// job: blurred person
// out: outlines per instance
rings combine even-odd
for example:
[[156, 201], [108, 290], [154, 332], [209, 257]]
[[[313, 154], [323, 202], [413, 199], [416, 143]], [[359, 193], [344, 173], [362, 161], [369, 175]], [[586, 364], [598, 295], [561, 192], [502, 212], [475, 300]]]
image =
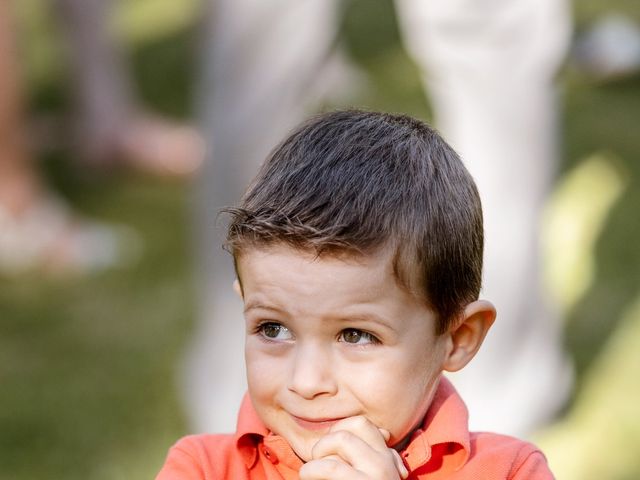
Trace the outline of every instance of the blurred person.
[[[553, 80], [568, 47], [570, 32], [569, 5], [563, 0], [525, 0], [496, 2], [397, 0], [398, 17], [408, 50], [423, 72], [424, 84], [433, 105], [436, 125], [459, 152], [476, 180], [487, 215], [484, 292], [494, 300], [500, 315], [487, 342], [492, 345], [466, 370], [452, 379], [468, 403], [472, 429], [497, 430], [522, 436], [549, 419], [569, 395], [572, 371], [562, 352], [559, 322], [541, 287], [538, 239], [539, 217], [556, 163], [556, 96]], [[237, 202], [251, 175], [272, 144], [298, 121], [305, 110], [313, 106], [335, 48], [338, 2], [327, 0], [282, 0], [266, 3], [248, 0], [218, 0], [209, 2], [202, 92], [202, 116], [209, 154], [196, 193], [196, 223], [199, 259], [200, 317], [186, 360], [184, 386], [187, 410], [196, 431], [232, 431], [235, 418], [233, 414], [246, 388], [239, 345], [242, 341], [240, 302], [225, 293], [234, 276], [232, 262], [219, 247], [223, 234], [215, 212]], [[492, 389], [477, 389], [478, 383], [494, 385]]]
[[86, 162], [93, 166], [112, 167], [120, 165], [146, 173], [164, 176], [184, 176], [193, 173], [202, 161], [202, 142], [200, 136], [192, 126], [175, 122], [151, 112], [139, 105], [135, 97], [131, 79], [117, 41], [109, 35], [108, 28], [109, 11], [114, 2], [102, 0], [53, 0], [67, 49], [71, 71], [72, 95], [76, 109], [74, 117], [76, 153]]
[[19, 75], [16, 46], [10, 3], [2, 1], [0, 5], [0, 274], [12, 274], [34, 269], [53, 273], [80, 272], [102, 268], [114, 262], [117, 256], [118, 238], [114, 231], [102, 225], [82, 220], [69, 209], [66, 204], [47, 188], [38, 172], [28, 145], [23, 96]]
[[[107, 20], [110, 3], [99, 0], [55, 0], [56, 11], [66, 36], [72, 72], [72, 96], [77, 111], [74, 117], [75, 135], [72, 152], [86, 167], [109, 169], [119, 166], [153, 175], [179, 177], [190, 175], [200, 165], [203, 153], [201, 137], [192, 126], [176, 123], [148, 111], [136, 103], [131, 82], [116, 42], [107, 33]], [[17, 46], [10, 2], [2, 2], [0, 8], [0, 272], [10, 273], [33, 269], [57, 272], [85, 272], [108, 267], [126, 260], [135, 238], [130, 231], [114, 225], [106, 225], [82, 219], [59, 197], [46, 187], [34, 161], [26, 136], [24, 97], [18, 72]]]
[[185, 394], [186, 412], [195, 431], [233, 431], [235, 412], [246, 386], [241, 345], [243, 341], [242, 304], [237, 297], [226, 293], [235, 276], [230, 256], [220, 248], [226, 230], [216, 217], [221, 208], [235, 204], [271, 147], [291, 129], [320, 95], [328, 65], [332, 62], [332, 45], [337, 35], [338, 4], [334, 0], [272, 1], [224, 1], [206, 2], [204, 42], [202, 52], [201, 115], [208, 156], [195, 183], [195, 229], [199, 299], [198, 323], [186, 358], [182, 389]]
[[[569, 4], [562, 0], [523, 0], [498, 2], [458, 0], [450, 2], [395, 0], [408, 50], [421, 68], [425, 88], [430, 97], [437, 126], [462, 157], [478, 185], [485, 213], [486, 249], [483, 294], [494, 300], [499, 315], [495, 328], [487, 339], [488, 346], [465, 371], [451, 377], [461, 394], [470, 399], [471, 421], [475, 428], [500, 430], [523, 436], [550, 419], [568, 397], [572, 379], [572, 370], [563, 350], [560, 319], [545, 291], [541, 280], [540, 225], [542, 210], [552, 185], [558, 158], [558, 104], [554, 80], [568, 50], [571, 34]], [[489, 378], [495, 385], [494, 389], [477, 396], [473, 394]]]

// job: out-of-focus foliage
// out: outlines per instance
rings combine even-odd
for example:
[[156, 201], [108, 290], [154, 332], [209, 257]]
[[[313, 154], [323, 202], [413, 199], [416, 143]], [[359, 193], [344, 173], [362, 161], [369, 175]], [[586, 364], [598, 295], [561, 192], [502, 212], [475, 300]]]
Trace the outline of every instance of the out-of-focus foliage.
[[[33, 277], [0, 280], [0, 479], [152, 479], [163, 460], [168, 446], [186, 431], [176, 389], [180, 357], [193, 321], [194, 304], [190, 268], [188, 186], [115, 176], [91, 183], [76, 173], [63, 151], [41, 159], [49, 178], [77, 209], [97, 218], [130, 225], [139, 231], [146, 247], [139, 263], [90, 278], [49, 281]], [[640, 304], [640, 160], [640, 79], [638, 75], [606, 84], [585, 78], [569, 61], [560, 78], [564, 106], [562, 162], [558, 170], [558, 188], [551, 204], [552, 217], [570, 232], [562, 244], [560, 228], [549, 228], [550, 259], [572, 260], [549, 266], [565, 297], [567, 346], [577, 363], [575, 399], [559, 422], [539, 437], [560, 480], [640, 479], [637, 447], [640, 443], [640, 381]], [[133, 60], [133, 71], [144, 100], [160, 111], [185, 117], [192, 109], [193, 40], [197, 21], [197, 0], [119, 0], [112, 25]], [[373, 108], [407, 112], [427, 119], [430, 114], [416, 69], [402, 50], [390, 0], [353, 0], [346, 2], [342, 45], [366, 78], [365, 86], [355, 103]], [[47, 0], [13, 1], [19, 11], [29, 92], [34, 117], [43, 113], [59, 115], [68, 108], [63, 50]], [[640, 21], [638, 0], [576, 0], [576, 24], [582, 29], [601, 14], [615, 9]]]

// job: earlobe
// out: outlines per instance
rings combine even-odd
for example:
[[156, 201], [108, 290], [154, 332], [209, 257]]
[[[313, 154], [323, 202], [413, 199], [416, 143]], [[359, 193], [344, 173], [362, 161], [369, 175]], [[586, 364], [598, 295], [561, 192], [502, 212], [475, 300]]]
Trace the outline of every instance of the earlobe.
[[450, 338], [450, 346], [448, 354], [443, 364], [443, 369], [452, 372], [462, 369], [475, 355], [479, 349], [487, 333], [495, 320], [496, 314], [495, 307], [489, 302], [484, 300], [478, 300], [469, 304], [465, 308], [460, 321], [453, 325], [447, 334]]
[[241, 298], [239, 299], [243, 299], [243, 295], [242, 288], [240, 284], [239, 279], [236, 278], [233, 283], [233, 289], [236, 294]]

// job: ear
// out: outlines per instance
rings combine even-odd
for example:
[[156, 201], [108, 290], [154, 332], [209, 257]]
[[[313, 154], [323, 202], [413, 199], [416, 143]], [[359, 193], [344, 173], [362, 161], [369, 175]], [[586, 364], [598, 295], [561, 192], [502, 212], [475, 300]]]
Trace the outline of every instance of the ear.
[[475, 356], [494, 321], [496, 316], [496, 311], [494, 306], [490, 302], [483, 300], [478, 300], [467, 305], [460, 319], [452, 326], [446, 334], [449, 336], [449, 346], [448, 353], [443, 364], [443, 369], [447, 371], [454, 372], [463, 368]]
[[236, 294], [241, 298], [239, 299], [243, 299], [243, 294], [241, 285], [238, 278], [236, 278], [233, 283], [233, 289]]

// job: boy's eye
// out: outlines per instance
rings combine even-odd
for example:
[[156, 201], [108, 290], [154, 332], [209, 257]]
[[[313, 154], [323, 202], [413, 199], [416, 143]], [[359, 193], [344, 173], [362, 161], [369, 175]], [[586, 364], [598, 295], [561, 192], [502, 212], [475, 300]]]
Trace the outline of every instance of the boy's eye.
[[341, 332], [341, 341], [351, 344], [357, 344], [362, 345], [367, 344], [378, 343], [378, 339], [371, 334], [357, 329], [346, 329]]
[[263, 336], [269, 339], [282, 340], [288, 340], [292, 338], [291, 332], [287, 328], [280, 324], [273, 322], [264, 323], [259, 326], [259, 333]]

